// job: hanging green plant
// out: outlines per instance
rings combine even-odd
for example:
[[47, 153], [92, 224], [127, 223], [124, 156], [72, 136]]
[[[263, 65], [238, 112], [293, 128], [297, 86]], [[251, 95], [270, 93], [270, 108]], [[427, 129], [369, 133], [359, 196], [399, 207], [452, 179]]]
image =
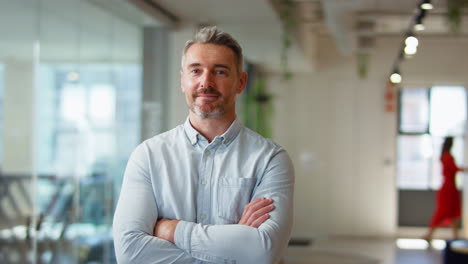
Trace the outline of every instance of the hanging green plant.
[[267, 92], [266, 85], [264, 78], [260, 76], [257, 77], [254, 84], [244, 95], [243, 118], [244, 124], [248, 127], [265, 137], [271, 138], [272, 134], [272, 129], [271, 125], [273, 113], [273, 105], [272, 100], [273, 96]]
[[358, 73], [359, 77], [362, 79], [366, 78], [368, 73], [368, 65], [369, 57], [370, 57], [368, 53], [358, 53], [357, 55]]
[[255, 99], [255, 115], [256, 131], [263, 136], [267, 138], [271, 138], [272, 136], [271, 120], [273, 112], [272, 96], [266, 92], [266, 84], [264, 78], [260, 77], [257, 82], [254, 88], [255, 94], [254, 101]]
[[291, 0], [280, 0], [279, 4], [280, 12], [280, 16], [282, 23], [282, 37], [281, 60], [281, 66], [284, 80], [289, 80], [293, 77], [292, 73], [289, 68], [289, 51], [291, 47], [292, 43], [292, 37], [294, 29], [296, 25], [295, 17], [294, 13], [295, 7], [295, 2]]
[[467, 8], [468, 6], [468, 0], [447, 0], [447, 20], [450, 30], [454, 33], [459, 33], [461, 29], [462, 19], [462, 8]]

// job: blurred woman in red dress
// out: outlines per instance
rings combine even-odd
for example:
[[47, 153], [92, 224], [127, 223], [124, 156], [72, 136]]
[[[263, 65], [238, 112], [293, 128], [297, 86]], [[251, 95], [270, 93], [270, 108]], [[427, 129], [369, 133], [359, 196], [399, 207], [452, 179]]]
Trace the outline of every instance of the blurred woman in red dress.
[[453, 137], [445, 137], [442, 149], [441, 158], [442, 166], [443, 182], [442, 186], [437, 193], [436, 208], [431, 220], [427, 234], [423, 238], [429, 241], [431, 240], [434, 232], [437, 227], [451, 225], [453, 232], [453, 238], [458, 239], [458, 232], [461, 215], [461, 196], [455, 184], [455, 176], [458, 171], [462, 171], [466, 170], [457, 166], [453, 157], [450, 152], [453, 144]]

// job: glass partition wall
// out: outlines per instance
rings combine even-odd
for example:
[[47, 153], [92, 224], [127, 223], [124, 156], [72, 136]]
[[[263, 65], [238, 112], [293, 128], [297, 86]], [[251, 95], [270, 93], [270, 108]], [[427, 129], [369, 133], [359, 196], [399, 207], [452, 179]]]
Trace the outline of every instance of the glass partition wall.
[[[123, 0], [105, 1], [83, 0], [0, 0], [0, 216], [0, 263], [115, 263], [111, 232], [112, 217], [126, 162], [131, 152], [140, 139], [141, 73], [141, 13]], [[106, 7], [111, 1], [112, 8]]]

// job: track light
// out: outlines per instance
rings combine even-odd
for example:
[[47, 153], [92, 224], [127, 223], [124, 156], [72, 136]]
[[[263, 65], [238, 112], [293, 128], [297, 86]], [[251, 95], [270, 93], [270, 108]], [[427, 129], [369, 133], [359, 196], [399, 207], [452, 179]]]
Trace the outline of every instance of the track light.
[[397, 84], [401, 83], [402, 79], [402, 77], [399, 72], [398, 70], [394, 70], [394, 71], [390, 76], [390, 81], [395, 84]]
[[423, 20], [425, 16], [426, 12], [426, 10], [422, 9], [420, 9], [420, 11], [418, 15], [415, 19], [414, 30], [419, 31], [421, 31], [425, 29], [425, 27], [423, 23]]
[[403, 52], [404, 50], [405, 57], [412, 57], [412, 55], [416, 54], [419, 42], [418, 40], [411, 31], [409, 31], [405, 40], [405, 46]]
[[415, 54], [416, 54], [417, 50], [417, 47], [415, 46], [406, 46], [404, 49], [405, 56], [406, 55], [411, 56]]
[[410, 34], [405, 40], [405, 45], [408, 46], [417, 47], [419, 43], [418, 39], [414, 36]]
[[421, 9], [425, 10], [429, 10], [433, 9], [433, 5], [432, 5], [430, 0], [426, 0], [422, 1], [420, 5]]
[[416, 11], [412, 19], [414, 20], [410, 24], [407, 33], [399, 51], [398, 56], [393, 65], [393, 70], [389, 77], [389, 81], [394, 84], [400, 84], [402, 81], [402, 76], [398, 69], [401, 62], [406, 58], [410, 58], [417, 53], [417, 49], [419, 44], [419, 39], [412, 33], [415, 31], [420, 31], [425, 29], [423, 22], [427, 11], [434, 8], [430, 0], [421, 0], [417, 6]]
[[414, 30], [418, 31], [422, 31], [425, 30], [425, 27], [423, 23], [422, 22], [421, 20], [420, 22], [416, 22], [414, 26]]

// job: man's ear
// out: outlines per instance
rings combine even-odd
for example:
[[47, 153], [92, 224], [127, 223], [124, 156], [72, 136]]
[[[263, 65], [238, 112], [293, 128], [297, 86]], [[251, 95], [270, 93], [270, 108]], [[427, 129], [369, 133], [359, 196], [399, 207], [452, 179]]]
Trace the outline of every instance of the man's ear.
[[180, 84], [181, 90], [184, 94], [185, 92], [185, 90], [182, 84], [183, 78], [183, 70], [180, 70]]
[[247, 83], [248, 77], [248, 73], [246, 72], [242, 72], [240, 75], [239, 86], [236, 92], [239, 94], [245, 89]]

